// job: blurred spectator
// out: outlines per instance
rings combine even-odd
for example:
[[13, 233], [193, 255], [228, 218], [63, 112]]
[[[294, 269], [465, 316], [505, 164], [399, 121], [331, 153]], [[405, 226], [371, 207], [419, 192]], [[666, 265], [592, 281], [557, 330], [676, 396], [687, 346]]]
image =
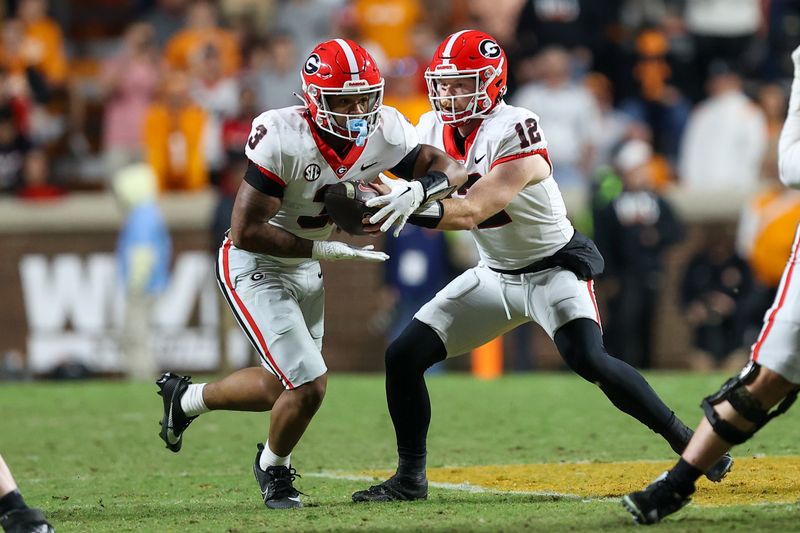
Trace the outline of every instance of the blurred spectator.
[[54, 86], [60, 86], [64, 84], [67, 74], [67, 64], [62, 33], [60, 28], [54, 20], [47, 16], [47, 0], [20, 0], [17, 11], [17, 15], [24, 27], [25, 35], [25, 41], [22, 46], [26, 49], [24, 56], [28, 59], [30, 65], [41, 69], [48, 82]]
[[746, 345], [740, 304], [749, 297], [753, 284], [750, 270], [746, 262], [735, 253], [732, 236], [725, 228], [707, 228], [704, 241], [699, 250], [690, 260], [682, 282], [681, 301], [683, 312], [693, 332], [693, 345], [696, 350], [688, 362], [693, 369], [706, 370], [721, 366], [740, 369], [742, 363], [736, 355], [729, 364], [725, 361], [734, 351]]
[[51, 183], [50, 167], [47, 155], [43, 150], [33, 150], [27, 154], [24, 164], [22, 174], [22, 185], [18, 192], [18, 196], [23, 199], [30, 201], [43, 201], [57, 199], [63, 196], [67, 192], [61, 187]]
[[196, 56], [209, 46], [215, 47], [219, 53], [224, 74], [229, 76], [237, 74], [241, 63], [239, 50], [239, 46], [231, 32], [219, 26], [217, 19], [217, 10], [213, 2], [202, 0], [191, 5], [189, 9], [186, 28], [180, 31], [171, 38], [167, 44], [165, 51], [165, 56], [170, 66], [175, 69], [186, 70], [190, 68], [191, 58]]
[[11, 74], [0, 65], [0, 107], [8, 107], [11, 111], [14, 118], [15, 125], [20, 132], [26, 135], [30, 133], [30, 116], [33, 103], [31, 100], [31, 90], [25, 77], [16, 76]]
[[235, 116], [228, 118], [223, 122], [222, 129], [222, 141], [227, 161], [234, 161], [244, 156], [244, 148], [250, 134], [252, 127], [252, 122], [262, 111], [259, 105], [256, 93], [250, 86], [244, 85], [241, 89], [238, 98], [239, 105], [238, 112]]
[[[598, 53], [603, 45], [605, 26], [617, 16], [619, 8], [617, 0], [610, 3], [587, 0], [525, 0], [517, 20], [516, 37], [510, 50], [511, 62], [524, 69], [523, 60], [536, 54], [547, 47], [557, 46], [576, 53], [587, 67], [591, 64], [592, 56], [602, 58], [603, 54]], [[523, 79], [520, 83], [527, 81]]]
[[724, 189], [751, 190], [755, 188], [760, 177], [763, 158], [767, 143], [767, 132], [764, 114], [742, 91], [742, 78], [725, 64], [717, 62], [712, 68], [712, 75], [708, 83], [709, 98], [700, 104], [691, 114], [681, 144], [679, 167], [679, 176], [682, 187], [693, 190], [717, 190]]
[[603, 165], [611, 164], [612, 153], [626, 137], [632, 125], [632, 118], [626, 113], [614, 107], [613, 88], [609, 79], [601, 73], [593, 72], [586, 76], [584, 80], [584, 85], [590, 92], [594, 99], [595, 105], [599, 113], [598, 131], [603, 133], [597, 136], [595, 146], [595, 156], [593, 168]]
[[698, 70], [698, 78], [702, 84], [709, 72], [709, 68], [715, 60], [722, 60], [746, 69], [747, 73], [757, 58], [751, 56], [754, 37], [761, 27], [762, 21], [762, 0], [690, 0], [685, 2], [684, 16], [687, 28], [694, 38], [696, 53], [695, 64]]
[[673, 159], [677, 157], [679, 146], [678, 142], [684, 130], [691, 109], [690, 103], [675, 86], [670, 84], [673, 72], [668, 60], [669, 42], [665, 33], [659, 29], [647, 28], [638, 33], [635, 40], [635, 53], [630, 73], [632, 77], [632, 87], [626, 91], [629, 95], [621, 104], [622, 109], [639, 121], [648, 124], [653, 134], [652, 141], [656, 150]]
[[335, 9], [346, 2], [343, 0], [281, 0], [276, 18], [275, 26], [294, 37], [298, 61], [295, 71], [299, 72], [300, 67], [316, 45], [331, 36], [332, 26], [331, 22]]
[[118, 272], [126, 294], [121, 350], [126, 359], [128, 374], [132, 379], [147, 380], [154, 378], [158, 369], [153, 352], [151, 329], [151, 315], [157, 296], [165, 290], [168, 280], [171, 255], [171, 241], [169, 233], [156, 201], [157, 191], [156, 179], [151, 168], [144, 164], [140, 163], [124, 167], [113, 178], [113, 191], [126, 217], [117, 242], [117, 262]]
[[527, 84], [519, 89], [512, 99], [512, 104], [532, 110], [539, 115], [548, 143], [548, 152], [555, 165], [554, 176], [561, 189], [574, 189], [584, 191], [588, 188], [588, 178], [593, 160], [596, 141], [600, 134], [599, 130], [601, 118], [600, 112], [591, 93], [584, 87], [571, 81], [570, 74], [570, 56], [563, 48], [548, 48], [538, 56], [538, 69], [542, 81]]
[[607, 322], [604, 326], [604, 337], [609, 351], [630, 364], [640, 368], [650, 368], [652, 364], [653, 326], [656, 305], [661, 291], [665, 251], [682, 238], [682, 226], [665, 199], [653, 190], [650, 168], [652, 147], [642, 140], [632, 140], [623, 145], [615, 158], [615, 166], [619, 173], [623, 187], [622, 192], [607, 205], [595, 212], [595, 240], [606, 262], [603, 282], [609, 294]]
[[383, 54], [390, 60], [409, 56], [412, 52], [410, 45], [410, 34], [412, 29], [421, 18], [422, 10], [419, 0], [352, 0], [358, 32], [361, 40], [367, 43], [373, 43], [381, 48]]
[[2, 39], [0, 43], [0, 66], [4, 71], [9, 83], [13, 86], [12, 94], [27, 99], [33, 98], [38, 102], [44, 102], [49, 95], [49, 87], [41, 66], [40, 50], [35, 46], [28, 46], [23, 23], [17, 19], [10, 19], [2, 22]]
[[191, 90], [193, 98], [206, 112], [205, 128], [202, 144], [204, 149], [206, 164], [210, 173], [211, 182], [215, 184], [219, 182], [221, 172], [225, 163], [225, 154], [222, 135], [222, 124], [225, 119], [235, 116], [238, 110], [239, 87], [236, 79], [230, 76], [225, 76], [223, 71], [219, 54], [216, 48], [209, 46], [199, 52], [198, 56], [193, 57], [191, 67], [194, 77]]
[[244, 153], [244, 148], [252, 128], [252, 122], [261, 112], [258, 105], [255, 91], [245, 85], [241, 90], [239, 98], [239, 111], [237, 115], [224, 121], [222, 128], [222, 141], [225, 153], [226, 163], [218, 187], [218, 200], [212, 218], [212, 243], [216, 248], [222, 241], [225, 233], [230, 227], [231, 217], [235, 198], [247, 167], [247, 159]]
[[[224, 19], [230, 22], [232, 27], [235, 31], [239, 30], [249, 34], [252, 31], [262, 34], [273, 27], [273, 23], [277, 2], [273, 0], [269, 1], [261, 0], [221, 0], [219, 4]], [[239, 42], [243, 43], [246, 41], [240, 39]]]
[[255, 45], [254, 49], [250, 50], [249, 71], [246, 77], [248, 82], [254, 86], [258, 92], [259, 105], [262, 111], [302, 104], [300, 100], [293, 94], [300, 90], [299, 60], [295, 40], [291, 34], [282, 31], [278, 31], [271, 36], [269, 40]]
[[800, 41], [800, 26], [797, 22], [800, 18], [800, 3], [796, 0], [770, 0], [767, 4], [767, 48], [764, 60], [762, 73], [768, 81], [781, 78], [788, 79], [792, 77], [794, 68], [790, 55]]
[[20, 187], [22, 170], [26, 156], [31, 149], [31, 142], [18, 130], [12, 110], [8, 107], [0, 107], [0, 192], [14, 192]]
[[791, 253], [795, 229], [800, 221], [800, 191], [786, 187], [778, 180], [777, 149], [768, 154], [765, 174], [768, 178], [766, 186], [742, 209], [736, 239], [736, 250], [739, 256], [747, 260], [756, 281], [770, 292], [764, 297], [762, 313], [766, 309], [773, 299], [781, 278], [786, 262]]
[[185, 73], [175, 72], [168, 76], [163, 85], [161, 97], [148, 108], [144, 123], [143, 135], [147, 160], [155, 173], [161, 190], [196, 190], [208, 186], [208, 174], [203, 145], [206, 117], [205, 112], [191, 100], [189, 92], [189, 79]]
[[431, 105], [426, 92], [420, 92], [419, 81], [425, 68], [420, 66], [414, 58], [409, 57], [392, 61], [387, 69], [383, 71], [386, 81], [386, 87], [384, 99], [384, 104], [396, 108], [413, 124], [417, 124], [421, 115], [431, 110]]
[[767, 151], [767, 155], [765, 159], [769, 160], [773, 155], [777, 153], [777, 142], [787, 111], [787, 94], [784, 88], [780, 85], [776, 83], [763, 84], [759, 89], [757, 97], [759, 105], [765, 116], [767, 128], [767, 135], [770, 147]]
[[[469, 20], [463, 20], [451, 29], [447, 29], [446, 34], [465, 28], [479, 28], [493, 36], [501, 45], [512, 50], [516, 47], [515, 35], [519, 13], [523, 6], [524, 1], [520, 0], [467, 0]], [[460, 17], [452, 17], [457, 22]]]
[[186, 13], [189, 0], [158, 0], [155, 7], [148, 13], [144, 16], [144, 21], [153, 27], [155, 39], [159, 48], [165, 47], [168, 42], [176, 33], [182, 29], [186, 22]]
[[109, 176], [119, 169], [136, 161], [141, 161], [143, 154], [142, 130], [145, 113], [155, 96], [161, 80], [158, 51], [155, 45], [153, 27], [144, 23], [135, 23], [126, 30], [121, 50], [105, 62], [100, 79], [105, 103], [103, 126], [103, 147]]

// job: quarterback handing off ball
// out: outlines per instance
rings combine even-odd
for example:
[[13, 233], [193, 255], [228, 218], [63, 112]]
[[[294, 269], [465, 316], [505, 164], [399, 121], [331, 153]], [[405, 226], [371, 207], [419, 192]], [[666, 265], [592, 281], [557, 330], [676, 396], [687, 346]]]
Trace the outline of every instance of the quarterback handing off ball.
[[365, 205], [367, 201], [382, 194], [372, 184], [359, 180], [357, 181], [345, 181], [330, 186], [325, 193], [324, 201], [327, 213], [331, 219], [339, 228], [352, 235], [365, 235], [362, 219], [375, 213], [379, 208], [369, 208]]

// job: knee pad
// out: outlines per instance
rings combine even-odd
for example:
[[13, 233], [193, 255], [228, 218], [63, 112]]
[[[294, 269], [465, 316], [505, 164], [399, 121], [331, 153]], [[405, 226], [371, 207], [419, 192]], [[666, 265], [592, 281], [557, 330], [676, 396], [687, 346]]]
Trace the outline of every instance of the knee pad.
[[441, 340], [431, 327], [413, 318], [413, 320], [389, 346], [386, 351], [385, 360], [387, 372], [423, 372], [436, 363], [446, 358], [446, 350]]
[[[741, 444], [748, 440], [762, 427], [772, 419], [786, 412], [796, 399], [798, 391], [794, 391], [787, 395], [771, 413], [762, 407], [760, 403], [745, 386], [754, 380], [760, 371], [760, 365], [751, 360], [737, 376], [730, 379], [723, 384], [719, 391], [703, 399], [701, 406], [708, 421], [717, 435], [731, 444]], [[720, 417], [713, 406], [725, 401], [728, 401], [737, 413], [750, 422], [754, 424], [754, 428], [748, 431], [742, 430]]]

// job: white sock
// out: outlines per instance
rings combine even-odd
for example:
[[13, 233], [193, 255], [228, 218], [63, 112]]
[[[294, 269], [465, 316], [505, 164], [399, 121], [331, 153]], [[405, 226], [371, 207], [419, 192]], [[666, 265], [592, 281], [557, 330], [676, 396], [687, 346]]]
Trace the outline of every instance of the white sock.
[[261, 454], [259, 462], [259, 469], [264, 470], [271, 466], [289, 466], [290, 462], [291, 454], [284, 457], [278, 456], [270, 449], [268, 440], [267, 441]]
[[203, 384], [190, 384], [180, 400], [181, 407], [187, 416], [193, 417], [210, 411], [203, 399], [203, 390], [206, 384], [202, 383]]

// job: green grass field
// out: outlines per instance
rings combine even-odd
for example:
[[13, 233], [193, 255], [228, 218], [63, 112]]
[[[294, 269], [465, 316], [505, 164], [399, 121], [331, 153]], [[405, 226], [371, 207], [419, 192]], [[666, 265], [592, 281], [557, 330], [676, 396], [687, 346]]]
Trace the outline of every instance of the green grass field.
[[[363, 531], [384, 530], [471, 531], [624, 531], [636, 527], [616, 498], [583, 498], [432, 488], [428, 501], [405, 504], [352, 504], [349, 495], [371, 482], [347, 480], [370, 470], [389, 470], [395, 465], [394, 438], [385, 405], [382, 376], [331, 376], [325, 403], [292, 457], [294, 465], [303, 476], [295, 485], [306, 494], [306, 508], [285, 513], [264, 508], [251, 469], [256, 443], [264, 439], [269, 418], [262, 414], [219, 412], [202, 416], [187, 432], [182, 452], [171, 454], [157, 437], [160, 402], [155, 385], [117, 382], [0, 385], [0, 451], [9, 463], [29, 503], [44, 508], [59, 532], [80, 531]], [[434, 410], [429, 443], [429, 467], [571, 462], [673, 459], [670, 450], [656, 435], [612, 407], [598, 390], [570, 373], [513, 376], [491, 382], [481, 382], [460, 374], [428, 378]], [[766, 504], [755, 499], [751, 505], [691, 506], [655, 528], [662, 531], [797, 530], [798, 503]], [[700, 419], [699, 399], [719, 386], [724, 375], [651, 374], [651, 384], [692, 427]], [[800, 430], [796, 408], [764, 429], [755, 440], [736, 450], [737, 457], [800, 455]], [[737, 481], [736, 468], [726, 482]]]

